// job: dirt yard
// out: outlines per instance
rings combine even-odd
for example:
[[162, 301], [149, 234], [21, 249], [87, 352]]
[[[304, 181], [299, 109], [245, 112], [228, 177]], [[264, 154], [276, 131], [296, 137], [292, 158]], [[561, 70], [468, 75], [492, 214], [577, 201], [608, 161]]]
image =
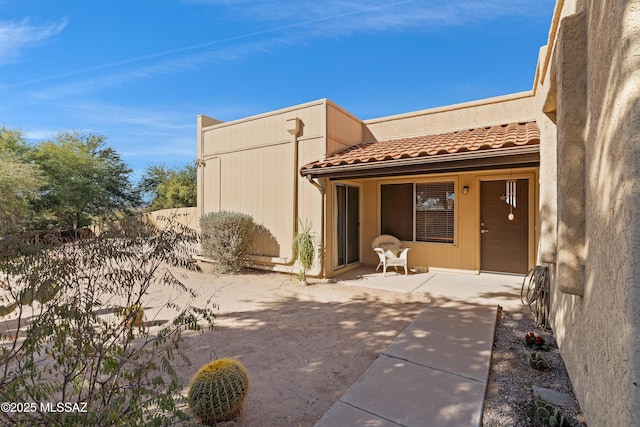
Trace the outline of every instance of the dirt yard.
[[[199, 367], [214, 359], [226, 357], [236, 358], [244, 364], [250, 374], [251, 386], [242, 414], [236, 422], [224, 424], [241, 427], [294, 426], [312, 426], [362, 374], [391, 342], [430, 301], [423, 295], [409, 295], [337, 284], [325, 283], [302, 287], [290, 276], [276, 273], [247, 273], [236, 275], [201, 274], [184, 272], [180, 279], [202, 295], [194, 304], [201, 304], [209, 298], [218, 306], [215, 330], [206, 332], [202, 335], [185, 334], [183, 348], [192, 362], [191, 367], [178, 363], [178, 371], [187, 385]], [[185, 302], [171, 287], [154, 289], [145, 310], [146, 319], [167, 320], [157, 309], [169, 299]]]

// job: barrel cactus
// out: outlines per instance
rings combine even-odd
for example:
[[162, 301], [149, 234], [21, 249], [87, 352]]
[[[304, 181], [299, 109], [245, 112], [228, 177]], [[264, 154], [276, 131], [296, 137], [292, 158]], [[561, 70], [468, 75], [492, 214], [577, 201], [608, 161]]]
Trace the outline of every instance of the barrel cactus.
[[194, 415], [204, 424], [212, 425], [218, 422], [233, 420], [241, 411], [243, 402], [247, 395], [249, 387], [249, 376], [243, 365], [234, 359], [226, 358], [213, 361], [199, 369], [192, 379], [187, 400]]

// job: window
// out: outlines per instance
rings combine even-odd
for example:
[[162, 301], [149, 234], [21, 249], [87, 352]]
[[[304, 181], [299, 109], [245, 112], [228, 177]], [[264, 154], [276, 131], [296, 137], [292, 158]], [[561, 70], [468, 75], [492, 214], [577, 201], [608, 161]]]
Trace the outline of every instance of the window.
[[455, 204], [454, 181], [446, 182], [389, 184], [381, 185], [381, 233], [393, 235], [404, 241], [447, 243], [450, 244], [454, 243], [454, 227], [455, 219], [454, 212]]
[[454, 182], [445, 182], [447, 183], [415, 184], [416, 197], [415, 218], [415, 241], [428, 242], [454, 243]]

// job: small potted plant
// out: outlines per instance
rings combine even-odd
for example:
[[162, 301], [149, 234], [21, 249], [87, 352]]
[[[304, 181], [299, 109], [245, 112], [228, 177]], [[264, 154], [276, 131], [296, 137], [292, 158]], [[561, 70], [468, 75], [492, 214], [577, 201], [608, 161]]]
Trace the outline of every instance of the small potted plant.
[[292, 244], [294, 261], [298, 260], [301, 267], [300, 275], [299, 276], [301, 285], [306, 286], [307, 284], [307, 278], [306, 273], [312, 266], [314, 262], [316, 254], [316, 247], [317, 239], [315, 234], [312, 230], [311, 223], [307, 222], [304, 223], [300, 222], [298, 231], [293, 240]]

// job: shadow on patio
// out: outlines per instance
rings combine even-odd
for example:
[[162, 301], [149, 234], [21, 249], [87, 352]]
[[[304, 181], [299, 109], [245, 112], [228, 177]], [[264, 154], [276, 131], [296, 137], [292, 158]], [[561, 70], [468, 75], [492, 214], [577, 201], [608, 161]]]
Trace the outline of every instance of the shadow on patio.
[[507, 274], [483, 273], [477, 275], [441, 272], [411, 273], [407, 275], [388, 270], [385, 278], [371, 266], [362, 266], [333, 277], [336, 282], [347, 285], [364, 287], [406, 293], [418, 293], [430, 296], [434, 302], [439, 301], [444, 304], [448, 301], [464, 302], [470, 304], [494, 306], [499, 305], [506, 309], [517, 309], [521, 308], [520, 293], [524, 276]]

